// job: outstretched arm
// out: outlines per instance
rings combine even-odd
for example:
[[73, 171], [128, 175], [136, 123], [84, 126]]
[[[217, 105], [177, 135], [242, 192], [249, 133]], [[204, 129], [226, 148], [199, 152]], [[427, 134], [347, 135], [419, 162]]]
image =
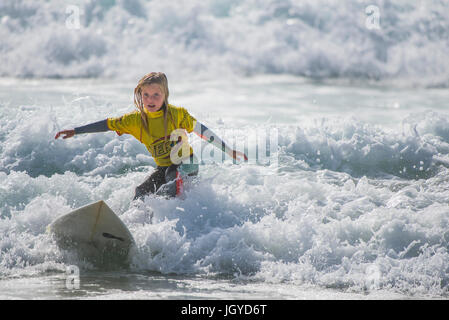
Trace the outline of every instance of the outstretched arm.
[[213, 132], [209, 129], [203, 124], [197, 121], [193, 131], [204, 140], [205, 140], [212, 144], [226, 153], [231, 157], [239, 161], [243, 160], [247, 161], [248, 160], [247, 156], [243, 153], [239, 151], [232, 149]]
[[76, 134], [90, 133], [101, 132], [105, 132], [110, 130], [107, 124], [107, 119], [100, 121], [80, 127], [74, 128], [75, 129], [63, 130], [61, 131], [56, 134], [55, 139], [57, 139], [62, 135], [63, 135], [63, 139], [66, 139], [72, 137]]

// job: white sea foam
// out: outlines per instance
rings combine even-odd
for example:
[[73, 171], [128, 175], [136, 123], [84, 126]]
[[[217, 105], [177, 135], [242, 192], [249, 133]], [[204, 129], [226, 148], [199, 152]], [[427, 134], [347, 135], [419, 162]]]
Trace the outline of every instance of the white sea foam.
[[[142, 75], [142, 70], [162, 70], [174, 77], [206, 76], [212, 78], [232, 73], [240, 74], [285, 73], [321, 79], [336, 78], [387, 80], [396, 85], [401, 82], [428, 86], [447, 87], [449, 83], [448, 45], [449, 29], [447, 16], [448, 5], [446, 1], [367, 1], [307, 1], [249, 0], [242, 1], [200, 0], [168, 2], [136, 0], [130, 1], [27, 1], [3, 0], [0, 6], [0, 60], [0, 76], [25, 77], [110, 77], [134, 80]], [[365, 10], [370, 6], [375, 6], [379, 14], [379, 29], [367, 28], [367, 21], [371, 21]]]
[[[54, 140], [55, 131], [69, 126], [88, 123], [129, 110], [91, 93], [73, 98], [65, 91], [70, 80], [64, 80], [47, 99], [61, 101], [51, 106], [42, 99], [39, 104], [16, 104], [13, 100], [0, 104], [0, 274], [2, 278], [64, 270], [66, 263], [92, 268], [57, 248], [45, 229], [57, 216], [93, 201], [104, 199], [128, 226], [136, 241], [137, 249], [132, 260], [132, 269], [139, 272], [155, 271], [167, 274], [211, 276], [219, 275], [269, 284], [313, 285], [356, 293], [379, 291], [398, 292], [407, 296], [446, 296], [448, 289], [449, 197], [447, 160], [449, 151], [448, 117], [444, 112], [434, 111], [409, 112], [400, 108], [391, 113], [402, 118], [398, 125], [391, 127], [378, 125], [350, 116], [307, 115], [299, 123], [279, 123], [279, 166], [215, 164], [202, 165], [199, 178], [186, 187], [186, 197], [182, 199], [147, 198], [142, 202], [131, 202], [135, 189], [155, 167], [143, 146], [130, 136], [117, 136], [113, 133], [82, 135], [69, 140]], [[233, 132], [241, 133], [252, 129], [249, 121], [237, 117], [253, 112], [243, 101], [238, 114], [224, 114], [223, 120], [208, 119], [214, 129], [224, 123]], [[286, 112], [294, 118], [299, 109], [297, 99], [292, 99]], [[215, 91], [199, 95], [199, 103], [218, 97]], [[189, 101], [191, 95], [177, 93], [176, 100]], [[240, 92], [248, 95], [264, 86], [257, 83], [254, 88]], [[283, 88], [284, 84], [272, 87], [269, 95]], [[352, 88], [355, 97], [363, 93], [363, 89]], [[221, 103], [217, 103], [217, 117], [221, 117]], [[125, 101], [129, 94], [125, 93], [119, 98]], [[329, 90], [321, 96], [334, 94]]]

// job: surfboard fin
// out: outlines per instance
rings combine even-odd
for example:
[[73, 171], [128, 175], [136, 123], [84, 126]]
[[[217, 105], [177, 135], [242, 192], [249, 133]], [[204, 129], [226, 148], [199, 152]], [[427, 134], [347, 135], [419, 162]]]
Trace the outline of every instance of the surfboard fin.
[[106, 238], [119, 240], [120, 241], [124, 242], [125, 240], [123, 238], [116, 236], [113, 235], [109, 233], [104, 232], [103, 234], [102, 232], [102, 236]]

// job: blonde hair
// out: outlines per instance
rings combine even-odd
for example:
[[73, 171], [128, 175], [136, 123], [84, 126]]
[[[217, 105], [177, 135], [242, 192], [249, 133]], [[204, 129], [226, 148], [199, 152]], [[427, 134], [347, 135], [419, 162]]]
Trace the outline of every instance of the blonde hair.
[[164, 125], [165, 135], [164, 140], [167, 140], [167, 124], [168, 104], [169, 91], [168, 86], [168, 82], [167, 78], [165, 74], [161, 72], [152, 72], [147, 74], [140, 79], [137, 86], [134, 90], [134, 103], [137, 108], [141, 112], [141, 117], [142, 125], [148, 134], [150, 134], [149, 129], [147, 117], [144, 111], [144, 107], [142, 99], [142, 88], [146, 85], [155, 84], [159, 85], [161, 90], [164, 95], [164, 102], [161, 109], [164, 111]]

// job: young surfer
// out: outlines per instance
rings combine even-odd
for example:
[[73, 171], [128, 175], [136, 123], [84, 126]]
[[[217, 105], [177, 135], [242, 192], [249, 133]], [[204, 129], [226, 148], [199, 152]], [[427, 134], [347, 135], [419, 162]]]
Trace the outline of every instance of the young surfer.
[[110, 118], [83, 126], [58, 132], [54, 139], [58, 139], [62, 134], [64, 140], [78, 134], [111, 131], [116, 131], [119, 135], [130, 134], [144, 144], [156, 162], [157, 168], [143, 183], [136, 188], [134, 200], [140, 198], [150, 193], [163, 194], [174, 196], [180, 192], [182, 187], [182, 175], [198, 175], [198, 162], [188, 141], [185, 131], [189, 133], [194, 132], [203, 139], [214, 145], [237, 161], [248, 160], [246, 155], [229, 147], [216, 135], [204, 125], [191, 116], [185, 108], [175, 106], [168, 103], [169, 92], [166, 74], [159, 72], [153, 72], [144, 76], [139, 82], [134, 91], [134, 103], [138, 110], [116, 118]]

